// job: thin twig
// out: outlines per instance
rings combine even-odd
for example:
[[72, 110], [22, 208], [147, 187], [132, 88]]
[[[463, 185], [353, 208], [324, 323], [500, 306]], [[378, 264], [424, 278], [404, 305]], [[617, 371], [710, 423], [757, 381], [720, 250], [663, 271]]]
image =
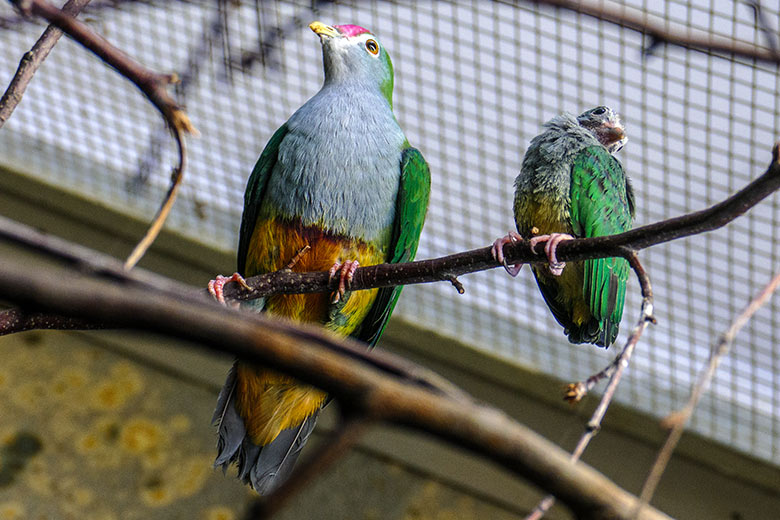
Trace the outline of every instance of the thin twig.
[[[0, 100], [0, 128], [3, 126], [21, 100], [27, 87], [35, 73], [64, 33], [54, 25], [49, 25], [33, 46], [22, 58], [15, 74]], [[70, 0], [62, 7], [62, 11], [74, 17], [78, 15], [84, 6], [88, 4], [91, 0]]]
[[[204, 65], [212, 56], [212, 48], [217, 41], [229, 42], [227, 13], [230, 8], [237, 6], [234, 1], [224, 0], [219, 0], [214, 18], [208, 21], [201, 37], [196, 39], [196, 43], [189, 50], [186, 64], [180, 69], [179, 80], [175, 87], [175, 93], [180, 103], [185, 103], [192, 87], [197, 84], [198, 80], [204, 69]], [[142, 155], [138, 169], [133, 178], [128, 180], [128, 188], [137, 189], [148, 181], [150, 174], [159, 167], [162, 157], [163, 145], [167, 135], [166, 129], [170, 126], [165, 123], [164, 127], [159, 128], [152, 132], [147, 148]]]
[[528, 2], [573, 11], [629, 29], [642, 33], [650, 38], [652, 47], [662, 44], [670, 44], [701, 52], [722, 54], [773, 63], [780, 63], [780, 56], [772, 49], [762, 49], [750, 42], [741, 41], [725, 37], [717, 37], [711, 34], [705, 34], [698, 36], [690, 32], [682, 32], [669, 30], [665, 21], [654, 23], [648, 20], [646, 16], [633, 16], [618, 9], [605, 9], [601, 3], [581, 0], [524, 0]]
[[673, 413], [662, 422], [671, 430], [648, 475], [641, 491], [636, 516], [640, 516], [638, 511], [649, 503], [674, 450], [682, 435], [685, 427], [701, 397], [706, 390], [715, 374], [720, 361], [727, 355], [737, 333], [769, 299], [780, 284], [780, 271], [773, 278], [735, 319], [713, 348], [706, 368], [702, 371], [696, 384], [693, 388], [689, 400], [683, 408]]
[[341, 458], [360, 440], [370, 423], [367, 419], [357, 416], [347, 416], [342, 418], [337, 428], [326, 441], [311, 455], [296, 468], [290, 478], [286, 481], [269, 496], [255, 499], [248, 508], [244, 518], [248, 520], [263, 520], [271, 518], [297, 493], [316, 477], [321, 475], [336, 462]]
[[147, 251], [159, 234], [172, 208], [182, 182], [187, 155], [186, 152], [186, 142], [181, 129], [171, 129], [177, 143], [179, 154], [179, 164], [174, 170], [169, 188], [161, 206], [151, 223], [144, 237], [140, 240], [126, 260], [124, 266], [127, 270], [132, 269]]
[[[612, 401], [624, 371], [628, 366], [634, 350], [642, 334], [650, 323], [657, 323], [653, 313], [653, 293], [650, 279], [634, 251], [628, 251], [625, 256], [638, 278], [642, 294], [642, 304], [639, 318], [623, 349], [613, 362], [601, 373], [609, 373], [610, 380], [598, 405], [587, 424], [584, 432], [577, 444], [570, 457], [570, 461], [578, 461], [591, 440], [595, 437], [600, 430], [603, 419]], [[526, 520], [540, 520], [555, 502], [555, 495], [547, 495], [526, 518]], [[592, 377], [588, 379], [589, 386], [582, 382], [571, 385], [569, 391], [571, 395], [567, 399], [577, 401], [586, 395], [595, 382], [591, 383]]]

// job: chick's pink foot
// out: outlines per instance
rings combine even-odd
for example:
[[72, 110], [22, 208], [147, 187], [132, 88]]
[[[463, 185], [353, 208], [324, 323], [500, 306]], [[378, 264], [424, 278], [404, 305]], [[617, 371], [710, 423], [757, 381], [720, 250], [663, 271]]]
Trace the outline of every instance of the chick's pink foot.
[[329, 281], [332, 280], [339, 272], [339, 283], [338, 288], [334, 293], [330, 303], [338, 303], [348, 288], [353, 279], [355, 271], [360, 265], [357, 260], [348, 260], [342, 263], [337, 262], [333, 264], [329, 271]]
[[226, 277], [221, 275], [217, 275], [216, 279], [209, 281], [207, 286], [210, 294], [220, 303], [225, 304], [224, 289], [225, 284], [231, 282], [235, 282], [245, 289], [251, 290], [251, 287], [247, 284], [245, 279], [237, 272], [230, 277]]
[[508, 265], [504, 256], [503, 247], [507, 244], [523, 240], [522, 236], [516, 232], [510, 231], [508, 234], [495, 240], [491, 249], [491, 253], [494, 259], [499, 262], [502, 263], [507, 273], [513, 277], [517, 276], [522, 267], [522, 263], [515, 264], [511, 266]]
[[549, 269], [552, 274], [559, 277], [561, 275], [566, 264], [557, 260], [556, 254], [556, 250], [561, 241], [572, 240], [575, 238], [569, 234], [561, 233], [553, 233], [548, 235], [542, 235], [531, 238], [530, 243], [532, 249], [535, 250], [535, 246], [540, 242], [545, 242], [545, 252], [549, 262]]

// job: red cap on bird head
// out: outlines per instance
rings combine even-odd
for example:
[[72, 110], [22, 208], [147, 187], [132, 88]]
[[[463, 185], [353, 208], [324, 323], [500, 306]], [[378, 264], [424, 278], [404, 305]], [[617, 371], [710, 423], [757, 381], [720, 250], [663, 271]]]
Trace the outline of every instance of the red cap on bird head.
[[371, 32], [360, 26], [349, 24], [344, 25], [334, 25], [333, 27], [337, 29], [341, 34], [347, 37], [354, 37], [366, 33]]

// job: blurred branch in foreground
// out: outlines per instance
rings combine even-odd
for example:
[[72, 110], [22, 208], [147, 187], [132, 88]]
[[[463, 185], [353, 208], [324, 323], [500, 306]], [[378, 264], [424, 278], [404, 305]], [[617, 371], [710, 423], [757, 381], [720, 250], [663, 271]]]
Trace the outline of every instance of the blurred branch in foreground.
[[[362, 351], [366, 360], [375, 357], [356, 342], [337, 338], [315, 327], [303, 327], [229, 309], [190, 292], [158, 287], [115, 276], [108, 280], [64, 267], [32, 273], [18, 259], [4, 258], [0, 265], [0, 291], [6, 300], [27, 308], [111, 324], [115, 327], [151, 331], [191, 341], [288, 374], [323, 389], [353, 416], [357, 414], [369, 420], [396, 424], [432, 434], [445, 441], [481, 455], [554, 494], [580, 518], [630, 518], [637, 499], [588, 466], [570, 463], [565, 452], [494, 408], [476, 403], [463, 393], [444, 392], [422, 381], [411, 382], [405, 377], [392, 374], [394, 369], [411, 364], [384, 353], [382, 358], [383, 370], [328, 346], [337, 344], [345, 351]], [[641, 513], [642, 520], [669, 518], [649, 507]]]

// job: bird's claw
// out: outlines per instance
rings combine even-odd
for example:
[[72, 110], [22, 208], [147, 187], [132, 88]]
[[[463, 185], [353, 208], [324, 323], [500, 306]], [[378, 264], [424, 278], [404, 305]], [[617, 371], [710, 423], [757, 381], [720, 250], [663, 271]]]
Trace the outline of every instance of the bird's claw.
[[491, 254], [495, 260], [503, 264], [506, 271], [510, 276], [515, 277], [520, 271], [522, 267], [522, 263], [515, 264], [511, 266], [508, 265], [504, 256], [503, 247], [507, 244], [523, 240], [523, 237], [517, 232], [510, 231], [505, 236], [497, 238], [493, 243], [491, 250]]
[[356, 270], [360, 265], [358, 260], [347, 260], [344, 262], [335, 262], [329, 271], [329, 282], [339, 273], [339, 284], [337, 289], [333, 294], [331, 301], [334, 304], [339, 302], [352, 282]]
[[219, 302], [223, 304], [226, 304], [224, 296], [224, 286], [230, 282], [237, 282], [243, 289], [250, 290], [252, 289], [247, 283], [243, 276], [236, 272], [231, 277], [226, 277], [222, 275], [218, 275], [214, 280], [210, 280], [207, 285], [209, 293]]
[[574, 237], [568, 234], [562, 233], [551, 233], [553, 234], [536, 236], [530, 239], [530, 243], [532, 251], [536, 252], [535, 247], [539, 242], [545, 242], [545, 246], [544, 250], [549, 262], [549, 271], [555, 276], [560, 276], [562, 273], [566, 264], [565, 262], [558, 261], [556, 254], [556, 250], [560, 242], [574, 239]]

